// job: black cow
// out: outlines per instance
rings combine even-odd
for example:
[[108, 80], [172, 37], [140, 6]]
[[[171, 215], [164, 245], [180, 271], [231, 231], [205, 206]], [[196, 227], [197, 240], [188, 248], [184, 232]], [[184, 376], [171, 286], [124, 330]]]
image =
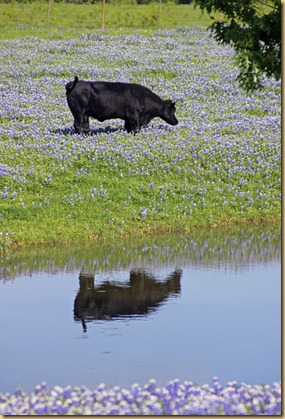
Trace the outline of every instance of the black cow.
[[142, 126], [147, 125], [154, 117], [160, 117], [166, 122], [171, 125], [177, 125], [178, 121], [175, 115], [175, 103], [170, 100], [163, 100], [149, 89], [138, 84], [100, 81], [95, 82], [91, 81], [79, 81], [77, 75], [74, 80], [66, 84], [66, 92], [68, 105], [74, 117], [74, 128], [76, 133], [85, 134], [89, 133], [89, 117], [95, 118], [101, 122], [105, 120], [117, 118], [125, 120], [125, 129], [129, 132], [138, 132]]
[[169, 296], [181, 293], [181, 287], [180, 283], [182, 274], [182, 270], [176, 269], [165, 278], [165, 281], [158, 281], [155, 276], [143, 270], [131, 270], [128, 283], [124, 285], [118, 284], [113, 284], [107, 281], [95, 287], [94, 274], [81, 272], [79, 278], [80, 288], [74, 302], [74, 320], [81, 321], [85, 332], [87, 329], [86, 322], [96, 320], [110, 320], [115, 318], [141, 316], [146, 315], [161, 305]]

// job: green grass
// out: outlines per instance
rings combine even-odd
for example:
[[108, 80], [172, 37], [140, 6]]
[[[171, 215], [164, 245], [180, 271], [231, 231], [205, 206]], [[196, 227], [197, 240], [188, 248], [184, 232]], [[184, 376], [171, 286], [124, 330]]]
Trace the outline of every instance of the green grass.
[[[79, 31], [86, 30], [90, 31], [102, 28], [102, 19], [101, 21], [102, 8], [101, 3], [89, 4], [81, 4], [59, 3], [51, 2], [49, 9], [48, 2], [37, 1], [30, 3], [0, 3], [0, 30], [2, 39], [10, 39], [21, 38], [27, 36], [35, 36], [43, 38], [64, 39], [77, 36]], [[121, 29], [128, 30], [139, 29], [144, 33], [148, 30], [160, 27], [162, 28], [180, 26], [188, 26], [192, 25], [201, 26], [207, 26], [212, 23], [211, 19], [206, 13], [202, 13], [200, 9], [194, 9], [194, 5], [176, 5], [170, 2], [160, 4], [158, 2], [147, 5], [127, 4], [106, 4], [105, 15], [105, 28], [116, 32]]]
[[[55, 35], [54, 29], [44, 28], [47, 39], [39, 37], [42, 28], [35, 29], [38, 39], [32, 38], [33, 28], [27, 38], [1, 41], [3, 72], [0, 111], [0, 251], [12, 247], [62, 242], [67, 243], [98, 238], [112, 239], [164, 232], [190, 231], [202, 227], [212, 228], [245, 223], [256, 224], [280, 221], [280, 85], [272, 80], [267, 82], [266, 90], [247, 97], [235, 81], [236, 73], [230, 48], [217, 45], [204, 29], [183, 27], [163, 30], [98, 29], [93, 31], [78, 30], [74, 37], [61, 39]], [[91, 121], [92, 135], [83, 138], [71, 132], [72, 116], [67, 106], [64, 85], [76, 75], [86, 79], [128, 80], [146, 85], [162, 97], [176, 99], [178, 126], [172, 128], [157, 118], [147, 128], [133, 137], [122, 130], [123, 121], [113, 120], [102, 124], [95, 120]], [[79, 6], [66, 4], [74, 9]]]
[[[102, 238], [113, 239], [135, 235], [137, 239], [143, 235], [164, 232], [190, 231], [196, 228], [209, 227], [207, 228], [222, 227], [242, 223], [255, 224], [279, 221], [279, 202], [272, 202], [270, 208], [247, 207], [246, 196], [231, 204], [238, 179], [233, 181], [233, 186], [229, 185], [226, 172], [217, 176], [214, 172], [210, 175], [209, 166], [214, 165], [214, 160], [221, 161], [217, 152], [213, 156], [213, 161], [207, 164], [208, 152], [203, 143], [199, 146], [201, 186], [197, 185], [193, 190], [192, 201], [197, 203], [190, 220], [184, 213], [185, 204], [189, 214], [188, 197], [194, 179], [187, 173], [180, 175], [173, 162], [179, 155], [172, 150], [169, 142], [164, 153], [170, 152], [169, 158], [163, 156], [163, 165], [171, 168], [170, 172], [163, 176], [155, 167], [152, 157], [140, 157], [141, 160], [127, 163], [116, 151], [107, 153], [106, 157], [98, 155], [97, 151], [89, 152], [79, 151], [69, 165], [64, 163], [60, 164], [53, 158], [38, 156], [38, 152], [33, 151], [33, 145], [30, 141], [31, 149], [25, 150], [24, 145], [22, 150], [16, 153], [19, 165], [24, 162], [22, 167], [27, 174], [31, 166], [34, 173], [30, 174], [16, 199], [1, 201], [1, 216], [10, 233], [3, 243], [3, 248], [12, 240], [13, 247], [61, 242], [65, 243]], [[211, 184], [218, 186], [220, 182], [227, 186], [220, 197], [215, 193], [211, 193]], [[132, 148], [133, 137], [128, 136], [118, 140], [127, 147]], [[189, 157], [187, 168], [195, 167], [195, 158]], [[148, 177], [143, 176], [141, 170], [152, 166]], [[249, 193], [256, 201], [255, 183]], [[162, 156], [164, 151], [158, 147], [155, 154], [159, 163], [159, 152]], [[278, 176], [278, 172], [272, 174], [272, 182], [275, 183]], [[69, 146], [67, 140], [63, 147], [67, 153]], [[143, 217], [143, 208], [148, 208], [147, 215]], [[150, 209], [157, 207], [158, 214]], [[202, 204], [205, 195], [207, 205]], [[223, 208], [224, 200], [229, 203]], [[264, 182], [260, 176], [259, 184]], [[245, 205], [244, 211], [239, 210]]]

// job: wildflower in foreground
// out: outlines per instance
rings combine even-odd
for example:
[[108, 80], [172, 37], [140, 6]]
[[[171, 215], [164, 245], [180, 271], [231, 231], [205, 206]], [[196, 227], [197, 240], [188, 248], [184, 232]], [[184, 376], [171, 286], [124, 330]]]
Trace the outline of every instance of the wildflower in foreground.
[[154, 379], [150, 380], [143, 388], [138, 383], [133, 384], [129, 390], [116, 386], [108, 390], [105, 384], [100, 384], [95, 390], [91, 390], [84, 386], [68, 386], [64, 388], [56, 386], [49, 391], [45, 382], [36, 386], [34, 392], [28, 393], [18, 389], [14, 394], [0, 394], [0, 415], [7, 415], [121, 415], [281, 415], [281, 383], [274, 383], [272, 387], [268, 385], [255, 385], [239, 384], [234, 381], [230, 382], [223, 388], [219, 383], [217, 377], [214, 377], [213, 386], [206, 385], [197, 386], [187, 381], [181, 382], [177, 379], [170, 382], [164, 387], [159, 387]]

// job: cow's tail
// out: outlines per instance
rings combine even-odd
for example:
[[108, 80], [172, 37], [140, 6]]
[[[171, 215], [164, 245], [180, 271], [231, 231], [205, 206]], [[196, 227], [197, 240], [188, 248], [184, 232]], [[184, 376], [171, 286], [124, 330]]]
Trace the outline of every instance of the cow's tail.
[[75, 77], [74, 81], [68, 82], [65, 87], [66, 89], [66, 94], [72, 93], [70, 92], [73, 90], [77, 83], [79, 79], [78, 80], [78, 76], [75, 76]]

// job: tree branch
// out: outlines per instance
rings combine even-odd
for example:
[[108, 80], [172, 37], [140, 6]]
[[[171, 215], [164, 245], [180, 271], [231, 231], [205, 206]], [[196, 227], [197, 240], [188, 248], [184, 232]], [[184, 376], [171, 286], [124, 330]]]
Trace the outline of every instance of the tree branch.
[[273, 6], [263, 2], [264, 1], [258, 0], [255, 1], [263, 5], [273, 9], [274, 10], [276, 10], [276, 7]]

